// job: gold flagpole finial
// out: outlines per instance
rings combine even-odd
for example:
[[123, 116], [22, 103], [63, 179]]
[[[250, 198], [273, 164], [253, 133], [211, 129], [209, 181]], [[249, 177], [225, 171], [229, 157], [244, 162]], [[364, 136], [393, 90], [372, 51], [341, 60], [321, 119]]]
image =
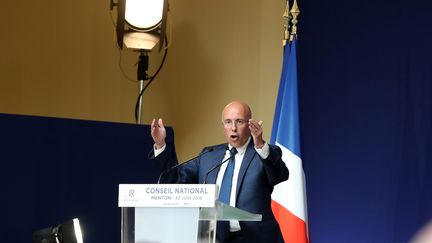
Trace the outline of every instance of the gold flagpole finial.
[[290, 42], [292, 41], [295, 36], [296, 38], [297, 32], [297, 25], [298, 21], [297, 19], [300, 12], [298, 7], [297, 2], [298, 1], [294, 0], [293, 5], [290, 11], [290, 13], [292, 16], [292, 25], [290, 37]]
[[287, 41], [288, 40], [290, 35], [289, 34], [289, 25], [291, 16], [289, 10], [289, 0], [286, 1], [286, 6], [285, 10], [283, 14], [284, 24], [283, 22], [284, 31], [283, 46], [285, 46]]

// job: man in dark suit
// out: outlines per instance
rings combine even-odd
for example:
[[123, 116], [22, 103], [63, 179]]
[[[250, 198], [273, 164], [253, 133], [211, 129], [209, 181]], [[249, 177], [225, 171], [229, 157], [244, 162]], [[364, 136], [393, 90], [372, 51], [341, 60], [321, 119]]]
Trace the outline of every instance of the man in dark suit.
[[[238, 208], [257, 214], [262, 214], [262, 222], [254, 222], [233, 221], [217, 223], [217, 239], [221, 242], [274, 243], [283, 242], [282, 234], [271, 210], [271, 194], [275, 185], [288, 179], [290, 173], [282, 159], [282, 153], [279, 147], [267, 144], [262, 137], [262, 121], [257, 122], [252, 118], [252, 114], [248, 105], [239, 101], [233, 101], [224, 108], [222, 114], [222, 125], [227, 143], [204, 148], [203, 153], [197, 159], [164, 174], [160, 182], [169, 183], [200, 183], [217, 184], [220, 188], [219, 200]], [[154, 148], [150, 156], [154, 162], [162, 171], [177, 164], [175, 150], [165, 144], [166, 132], [162, 119], [153, 119], [151, 126], [151, 134], [155, 143]], [[230, 157], [235, 158], [222, 165], [212, 172], [208, 173], [213, 167]]]

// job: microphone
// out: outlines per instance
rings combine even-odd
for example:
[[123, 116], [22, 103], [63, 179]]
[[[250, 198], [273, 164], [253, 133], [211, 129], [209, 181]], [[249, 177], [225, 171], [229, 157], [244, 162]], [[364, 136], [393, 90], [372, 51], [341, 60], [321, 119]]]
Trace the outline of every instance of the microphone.
[[228, 158], [224, 160], [215, 166], [210, 169], [206, 174], [204, 181], [203, 185], [204, 184], [208, 183], [207, 182], [207, 178], [210, 173], [221, 166], [223, 164], [230, 160], [231, 158], [235, 157], [235, 153], [234, 155], [232, 155]]
[[161, 172], [158, 179], [157, 184], [160, 184], [160, 181], [163, 175], [167, 173], [167, 172], [177, 168], [178, 167], [182, 166], [192, 161], [209, 152], [211, 152], [215, 149], [213, 147], [209, 147], [211, 148], [206, 149], [201, 153], [199, 155], [192, 158], [183, 163], [179, 164], [177, 164]]

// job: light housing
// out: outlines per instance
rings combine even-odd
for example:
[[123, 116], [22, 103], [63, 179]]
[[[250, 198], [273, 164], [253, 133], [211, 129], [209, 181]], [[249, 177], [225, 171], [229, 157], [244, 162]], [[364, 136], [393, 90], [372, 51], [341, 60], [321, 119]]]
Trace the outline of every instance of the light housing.
[[32, 243], [83, 243], [83, 238], [81, 229], [80, 224], [78, 218], [74, 218], [63, 223], [55, 226], [46, 228], [33, 232]]
[[165, 39], [165, 35], [168, 7], [168, 0], [118, 0], [114, 2], [116, 0], [111, 0], [111, 11], [115, 5], [117, 8], [117, 20], [116, 27], [117, 43], [121, 50], [124, 47], [131, 49], [136, 49], [150, 51], [160, 42], [160, 49], [163, 47]]

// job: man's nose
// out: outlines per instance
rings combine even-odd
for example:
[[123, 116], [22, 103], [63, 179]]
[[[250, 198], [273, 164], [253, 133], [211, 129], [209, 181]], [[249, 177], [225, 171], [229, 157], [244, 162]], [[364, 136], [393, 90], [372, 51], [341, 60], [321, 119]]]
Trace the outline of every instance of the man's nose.
[[237, 130], [237, 126], [236, 122], [233, 122], [231, 125], [231, 129], [232, 131], [236, 131]]

